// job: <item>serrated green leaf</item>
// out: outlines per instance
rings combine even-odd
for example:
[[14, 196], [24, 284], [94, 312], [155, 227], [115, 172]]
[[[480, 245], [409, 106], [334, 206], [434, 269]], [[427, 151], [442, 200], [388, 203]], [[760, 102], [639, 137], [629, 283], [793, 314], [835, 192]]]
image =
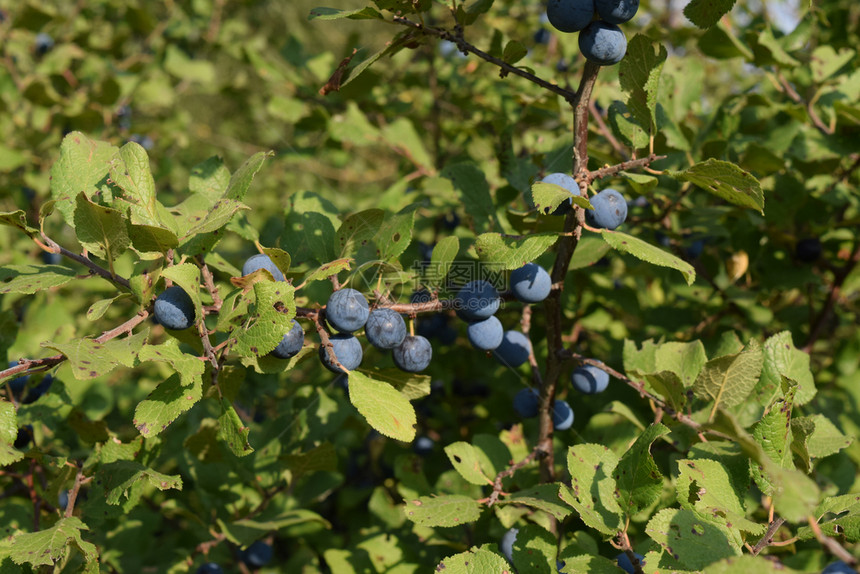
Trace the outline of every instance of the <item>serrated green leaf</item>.
[[670, 371], [676, 374], [685, 388], [692, 386], [707, 361], [707, 357], [704, 346], [701, 341], [696, 340], [688, 343], [676, 342], [661, 343], [656, 349], [655, 356], [655, 371]]
[[[753, 436], [762, 447], [763, 452], [778, 466], [782, 468], [794, 468], [791, 447], [793, 440], [790, 421], [797, 385], [792, 385], [786, 393], [784, 398], [777, 399], [769, 408], [769, 412], [756, 424], [753, 430]], [[763, 466], [751, 461], [751, 474], [762, 492], [769, 496], [773, 495], [773, 483], [768, 479], [767, 471]]]
[[600, 238], [589, 234], [582, 237], [572, 258], [569, 268], [571, 270], [584, 268], [593, 265], [603, 258], [610, 250], [612, 247]]
[[639, 125], [649, 127], [649, 134], [653, 135], [656, 131], [656, 113], [657, 97], [660, 75], [667, 56], [666, 48], [658, 43], [656, 53], [654, 43], [650, 38], [638, 33], [628, 44], [626, 55], [620, 62], [619, 77], [622, 90], [628, 94], [627, 107], [631, 111], [638, 121]]
[[627, 146], [639, 149], [647, 147], [649, 143], [649, 137], [647, 132], [644, 127], [639, 124], [626, 104], [620, 101], [615, 101], [609, 106], [608, 115], [609, 124], [612, 129], [613, 134]]
[[689, 286], [695, 281], [695, 270], [689, 263], [640, 239], [620, 232], [603, 229], [600, 233], [603, 240], [613, 248], [626, 253], [651, 264], [675, 269], [682, 273]]
[[330, 523], [314, 511], [303, 509], [292, 509], [294, 510], [280, 511], [277, 515], [273, 512], [266, 512], [253, 518], [247, 518], [229, 522], [219, 519], [218, 524], [228, 540], [240, 546], [244, 547], [261, 538], [271, 532], [275, 532], [288, 527], [309, 522], [318, 522], [330, 529]]
[[351, 215], [345, 219], [336, 233], [336, 241], [335, 248], [342, 258], [351, 254], [371, 241], [378, 233], [384, 220], [384, 212], [379, 209], [370, 209]]
[[255, 451], [249, 442], [248, 437], [251, 430], [243, 424], [238, 414], [232, 404], [226, 399], [221, 399], [221, 414], [218, 418], [218, 428], [217, 437], [224, 442], [232, 453], [236, 456], [241, 457], [250, 454]]
[[[847, 436], [840, 431], [827, 417], [822, 414], [816, 414], [808, 417], [801, 417], [812, 424], [813, 429], [806, 442], [806, 445], [809, 456], [813, 458], [823, 458], [831, 455], [851, 445], [855, 437]], [[792, 419], [792, 429], [795, 429], [794, 424], [799, 419]]]
[[241, 324], [230, 332], [230, 338], [233, 351], [244, 357], [261, 357], [271, 352], [281, 341], [285, 333], [290, 331], [295, 312], [294, 287], [287, 282], [279, 281], [259, 281], [253, 284], [254, 302]]
[[522, 43], [516, 40], [510, 40], [504, 47], [502, 58], [507, 64], [514, 64], [526, 56], [528, 51]]
[[536, 209], [542, 213], [551, 213], [563, 203], [566, 201], [570, 201], [579, 206], [586, 209], [594, 209], [587, 197], [579, 195], [573, 195], [567, 189], [555, 184], [539, 181], [534, 183], [531, 187], [532, 200]]
[[761, 347], [753, 338], [740, 353], [716, 358], [706, 363], [693, 386], [693, 390], [696, 396], [714, 402], [709, 419], [713, 420], [716, 409], [736, 406], [747, 398], [758, 380], [762, 371], [763, 355]]
[[229, 171], [224, 165], [223, 161], [220, 157], [214, 156], [193, 167], [189, 176], [189, 191], [206, 198], [210, 206], [223, 196], [229, 184], [231, 175]]
[[410, 520], [420, 526], [431, 527], [453, 527], [477, 521], [480, 517], [482, 508], [481, 504], [469, 497], [461, 495], [447, 495], [435, 497], [420, 497], [416, 499], [406, 501], [404, 505], [404, 514]]
[[135, 142], [129, 142], [120, 148], [110, 162], [110, 175], [112, 182], [124, 192], [122, 198], [135, 207], [132, 211], [133, 216], [137, 216], [135, 223], [160, 227], [159, 211], [157, 205], [155, 183], [151, 173], [149, 159], [145, 149], [139, 144]]
[[496, 219], [495, 208], [491, 194], [489, 184], [483, 171], [475, 162], [463, 162], [446, 166], [441, 173], [442, 177], [449, 179], [454, 187], [460, 194], [465, 211], [472, 217], [477, 230], [487, 230]]
[[289, 271], [291, 264], [291, 259], [290, 254], [283, 250], [277, 248], [263, 247], [263, 253], [268, 256], [276, 266], [282, 273], [286, 273]]
[[682, 509], [662, 509], [646, 525], [646, 533], [669, 553], [677, 558], [680, 565], [696, 571], [721, 559], [742, 555], [740, 550], [732, 545], [728, 531], [723, 527], [703, 520], [690, 510]]
[[111, 298], [101, 300], [94, 303], [89, 307], [86, 313], [87, 319], [91, 321], [95, 321], [102, 317], [105, 313], [115, 301], [129, 297], [129, 295], [124, 293]]
[[677, 412], [682, 412], [687, 401], [686, 388], [681, 380], [675, 372], [669, 371], [661, 371], [657, 373], [650, 373], [645, 375], [645, 379], [650, 387], [654, 390], [656, 394], [665, 399], [668, 404]]
[[837, 53], [833, 47], [829, 45], [822, 45], [817, 47], [813, 50], [810, 62], [810, 66], [812, 73], [813, 81], [818, 84], [823, 82], [855, 58], [856, 52], [849, 48], [843, 48]]
[[157, 258], [152, 260], [139, 260], [135, 262], [129, 281], [131, 289], [141, 309], [148, 306], [152, 299], [154, 294], [157, 282], [160, 277], [164, 262], [162, 258]]
[[[847, 540], [853, 542], [860, 540], [860, 498], [854, 493], [837, 496], [827, 497], [818, 504], [813, 513], [816, 518], [822, 533], [831, 537], [843, 537]], [[807, 540], [815, 538], [815, 533], [810, 526], [801, 526], [796, 533], [801, 540]]]
[[373, 428], [382, 434], [400, 441], [411, 442], [415, 436], [416, 414], [411, 404], [399, 391], [389, 384], [384, 382], [375, 380], [358, 371], [350, 371], [348, 376], [349, 384], [349, 397], [351, 402]]
[[455, 236], [448, 236], [438, 241], [433, 249], [430, 262], [423, 268], [424, 280], [428, 286], [437, 288], [443, 285], [445, 279], [451, 270], [453, 261], [455, 260], [459, 252], [459, 239]]
[[179, 238], [170, 230], [165, 228], [146, 225], [134, 225], [127, 221], [128, 229], [128, 233], [132, 246], [139, 251], [147, 253], [165, 253], [170, 249], [177, 247], [179, 244]]
[[59, 265], [28, 265], [12, 265], [0, 267], [0, 294], [14, 293], [31, 294], [47, 289], [64, 285], [76, 277], [75, 271]]
[[667, 172], [670, 176], [681, 181], [688, 181], [720, 197], [733, 204], [743, 207], [751, 208], [763, 214], [764, 210], [764, 197], [760, 183], [752, 174], [731, 163], [712, 158], [694, 165], [681, 172]]
[[190, 377], [184, 374], [174, 373], [155, 388], [135, 409], [133, 424], [143, 436], [147, 438], [155, 436], [164, 430], [183, 413], [187, 411], [197, 403], [202, 397], [202, 376]]
[[820, 494], [817, 484], [805, 474], [793, 468], [781, 468], [772, 463], [764, 467], [767, 475], [773, 485], [773, 501], [775, 512], [791, 524], [805, 523], [808, 517], [818, 503]]
[[549, 249], [558, 239], [558, 235], [554, 233], [537, 233], [524, 237], [513, 238], [504, 236], [498, 233], [485, 233], [478, 236], [475, 243], [475, 249], [480, 260], [496, 269], [513, 270], [533, 261]]
[[760, 378], [753, 391], [754, 398], [760, 405], [765, 406], [771, 403], [775, 398], [781, 394], [781, 384], [783, 376], [798, 384], [795, 400], [795, 404], [802, 405], [808, 403], [814, 396], [816, 392], [815, 384], [810, 367], [810, 356], [794, 346], [791, 333], [784, 331], [771, 336], [765, 341], [763, 351], [763, 365]]
[[688, 5], [684, 8], [684, 14], [693, 24], [702, 29], [709, 28], [715, 24], [726, 14], [731, 10], [735, 3], [735, 0], [691, 0]]
[[383, 222], [374, 238], [378, 250], [377, 255], [380, 260], [389, 261], [398, 258], [406, 249], [412, 240], [412, 232], [414, 224], [415, 206], [411, 206], [395, 214], [388, 215]]
[[698, 460], [678, 460], [679, 473], [675, 486], [678, 500], [682, 507], [693, 511], [702, 519], [719, 524], [733, 533], [733, 546], [741, 547], [742, 540], [734, 531], [741, 530], [757, 536], [763, 534], [766, 529], [766, 525], [753, 522], [747, 519], [743, 501], [747, 491], [736, 488], [728, 471], [722, 463], [715, 460], [702, 459]]
[[479, 451], [469, 443], [460, 441], [446, 446], [444, 450], [455, 470], [469, 483], [481, 486], [491, 484], [494, 477], [487, 476], [482, 468], [479, 459]]
[[13, 403], [4, 400], [0, 402], [0, 466], [5, 466], [21, 460], [25, 455], [13, 447], [15, 441], [18, 433], [17, 412]]
[[436, 568], [437, 573], [443, 571], [447, 574], [504, 574], [510, 571], [510, 566], [504, 558], [488, 549], [484, 548], [474, 548], [467, 551], [447, 557]]
[[139, 333], [123, 339], [114, 339], [101, 343], [89, 338], [84, 338], [73, 340], [67, 343], [56, 343], [46, 342], [41, 345], [44, 347], [54, 349], [68, 358], [73, 376], [78, 380], [88, 380], [106, 374], [118, 366], [132, 366], [135, 358], [145, 342], [148, 335], [148, 329]]
[[789, 568], [780, 561], [775, 561], [765, 556], [761, 556], [741, 555], [743, 556], [734, 557], [715, 562], [702, 570], [702, 574], [747, 574], [751, 572], [758, 574], [797, 574], [799, 571]]
[[630, 516], [647, 507], [658, 498], [662, 489], [662, 476], [650, 452], [651, 444], [658, 438], [670, 432], [668, 428], [658, 423], [651, 425], [642, 432], [633, 444], [621, 458], [613, 473], [617, 488], [617, 498], [619, 507]]
[[522, 490], [514, 493], [498, 502], [498, 504], [517, 504], [527, 506], [547, 513], [553, 516], [560, 521], [567, 517], [571, 512], [568, 507], [560, 503], [559, 484], [540, 484], [528, 489]]
[[313, 281], [317, 281], [326, 279], [343, 271], [351, 269], [351, 260], [347, 258], [343, 258], [327, 263], [316, 269], [309, 271], [302, 281], [302, 284], [306, 284]]
[[19, 533], [13, 537], [9, 556], [13, 562], [18, 565], [29, 564], [33, 566], [52, 566], [67, 555], [69, 544], [74, 544], [83, 554], [87, 561], [97, 561], [98, 553], [97, 548], [91, 543], [83, 540], [81, 536], [81, 530], [88, 530], [88, 526], [76, 517], [67, 517], [59, 520], [50, 528], [30, 533]]
[[559, 557], [565, 564], [563, 569], [558, 571], [562, 574], [586, 572], [590, 574], [619, 574], [619, 569], [616, 561], [594, 554], [585, 554], [574, 556], [570, 556], [563, 552]]
[[76, 205], [74, 213], [74, 226], [78, 240], [91, 252], [103, 259], [113, 261], [127, 249], [131, 242], [124, 217], [119, 211], [93, 203], [81, 192], [76, 199]]
[[60, 157], [51, 168], [51, 197], [56, 200], [55, 207], [70, 226], [75, 227], [74, 213], [78, 194], [83, 192], [88, 199], [102, 189], [102, 185], [109, 174], [109, 163], [116, 153], [118, 149], [108, 143], [92, 140], [82, 133], [74, 131], [65, 136], [60, 148]]
[[[646, 194], [656, 187], [659, 181], [656, 177], [649, 175], [622, 171], [618, 174], [625, 179], [633, 190], [640, 194]], [[658, 112], [660, 108], [658, 103]]]
[[619, 460], [615, 454], [605, 446], [594, 444], [582, 444], [570, 447], [567, 457], [568, 470], [571, 476], [571, 487], [561, 486], [559, 494], [561, 500], [573, 507], [586, 525], [609, 537], [615, 534], [623, 527], [623, 515], [616, 498], [616, 482], [613, 476]]
[[513, 564], [518, 572], [528, 572], [536, 574], [555, 574], [559, 571], [556, 566], [557, 542], [555, 537], [542, 527], [534, 524], [525, 524], [519, 528], [512, 547]]
[[266, 159], [274, 156], [274, 152], [257, 152], [247, 160], [235, 171], [231, 177], [224, 196], [224, 199], [239, 201], [243, 201], [251, 185], [255, 176], [261, 169]]
[[13, 227], [27, 234], [31, 238], [39, 234], [39, 230], [28, 225], [26, 219], [26, 213], [22, 210], [17, 210], [13, 212], [0, 212], [0, 225]]
[[396, 368], [381, 369], [377, 368], [367, 368], [361, 367], [358, 370], [375, 380], [386, 382], [399, 390], [404, 397], [410, 401], [422, 398], [429, 395], [431, 391], [431, 376], [406, 372]]
[[133, 495], [129, 492], [134, 488], [139, 488], [145, 483], [160, 490], [173, 489], [181, 490], [183, 482], [180, 476], [163, 474], [132, 460], [119, 460], [103, 464], [96, 475], [103, 485], [107, 495], [107, 503], [113, 505], [119, 505], [123, 497], [129, 498]]
[[207, 214], [198, 221], [189, 222], [191, 225], [189, 230], [182, 236], [182, 240], [201, 234], [214, 233], [226, 226], [233, 218], [237, 212], [251, 209], [240, 201], [233, 199], [225, 198], [217, 201], [207, 213]]
[[334, 445], [329, 442], [325, 442], [304, 452], [285, 455], [279, 457], [296, 477], [310, 472], [325, 471], [337, 471], [337, 454]]
[[424, 141], [416, 129], [411, 120], [401, 116], [392, 122], [385, 125], [380, 131], [383, 140], [393, 149], [405, 157], [422, 171], [433, 172], [435, 168], [433, 160], [425, 147]]
[[382, 13], [369, 6], [363, 8], [352, 10], [342, 10], [333, 8], [319, 7], [312, 9], [309, 13], [308, 19], [312, 20], [316, 19], [323, 20], [354, 19], [354, 20], [375, 19], [383, 19]]

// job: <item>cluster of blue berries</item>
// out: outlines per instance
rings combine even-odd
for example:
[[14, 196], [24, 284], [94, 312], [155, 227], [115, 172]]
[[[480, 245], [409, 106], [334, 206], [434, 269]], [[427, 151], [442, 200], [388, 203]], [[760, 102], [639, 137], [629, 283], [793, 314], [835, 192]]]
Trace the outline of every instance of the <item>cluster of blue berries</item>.
[[[608, 372], [592, 365], [584, 365], [575, 369], [571, 374], [571, 383], [576, 390], [584, 394], [593, 394], [600, 393], [606, 390], [609, 380]], [[514, 398], [514, 408], [522, 418], [531, 418], [537, 416], [539, 411], [539, 392], [533, 388], [526, 388], [519, 391]], [[556, 430], [567, 430], [572, 426], [574, 419], [574, 411], [566, 400], [556, 400], [553, 406], [552, 417], [553, 425]]]
[[[590, 202], [593, 208], [585, 211], [586, 223], [592, 227], [604, 229], [613, 230], [623, 224], [627, 217], [628, 211], [627, 202], [621, 193], [614, 189], [608, 188], [599, 192], [590, 198]], [[548, 174], [540, 182], [557, 185], [568, 191], [571, 195], [580, 196], [580, 189], [575, 179], [567, 174], [559, 172]], [[572, 200], [564, 201], [551, 215], [564, 215], [572, 209]]]
[[568, 33], [579, 32], [579, 49], [587, 60], [602, 66], [613, 65], [621, 61], [626, 53], [627, 45], [626, 37], [618, 25], [632, 19], [639, 7], [639, 0], [547, 0], [547, 19], [559, 31]]

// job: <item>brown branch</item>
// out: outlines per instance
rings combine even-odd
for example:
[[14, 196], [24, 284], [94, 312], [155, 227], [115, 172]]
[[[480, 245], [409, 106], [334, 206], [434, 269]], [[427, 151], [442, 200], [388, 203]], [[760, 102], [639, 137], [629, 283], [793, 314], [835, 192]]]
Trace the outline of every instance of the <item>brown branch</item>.
[[802, 349], [804, 352], [809, 353], [817, 340], [820, 337], [829, 318], [841, 293], [841, 289], [846, 279], [854, 269], [860, 260], [860, 240], [858, 240], [853, 253], [844, 266], [835, 273], [834, 279], [824, 305], [812, 324], [808, 338]]
[[652, 162], [667, 158], [667, 156], [659, 156], [651, 153], [648, 157], [626, 161], [612, 166], [608, 166], [595, 170], [587, 172], [585, 183], [588, 185], [595, 180], [611, 176], [626, 170], [649, 166]]
[[465, 40], [462, 35], [442, 28], [437, 28], [418, 23], [401, 16], [393, 16], [393, 22], [416, 30], [425, 35], [437, 37], [455, 43], [461, 52], [474, 54], [482, 59], [499, 67], [503, 77], [509, 73], [523, 78], [563, 98], [572, 104], [576, 98], [576, 94], [555, 84], [549, 82], [525, 70], [510, 64], [481, 50]]
[[623, 551], [633, 566], [635, 574], [644, 574], [641, 562], [635, 554], [629, 539], [626, 529], [618, 533], [617, 538], [617, 547]]
[[805, 107], [812, 122], [817, 129], [825, 135], [833, 135], [835, 131], [833, 127], [826, 125], [820, 118], [814, 108], [813, 101], [807, 102], [802, 98], [794, 88], [782, 74], [778, 72], [777, 78], [785, 93], [790, 99], [796, 103]]
[[323, 349], [324, 347], [330, 361], [335, 367], [348, 374], [349, 372], [338, 360], [334, 352], [332, 342], [331, 344], [329, 334], [324, 324], [324, 309], [309, 318], [313, 320], [315, 328], [320, 338], [320, 344]]
[[496, 503], [502, 494], [502, 483], [503, 479], [513, 476], [516, 471], [531, 463], [540, 453], [539, 449], [535, 448], [522, 460], [516, 463], [511, 462], [509, 466], [504, 470], [499, 472], [496, 476], [493, 482], [493, 491], [488, 498], [486, 503], [488, 507]]
[[763, 537], [758, 542], [750, 551], [753, 556], [758, 555], [764, 548], [773, 543], [773, 538], [777, 531], [786, 520], [780, 517], [772, 521]]
[[65, 257], [83, 265], [89, 269], [91, 275], [97, 275], [127, 290], [131, 290], [130, 284], [128, 280], [100, 266], [85, 256], [76, 254], [62, 247], [54, 241], [43, 232], [41, 232], [42, 237], [52, 253], [60, 253]]
[[85, 478], [83, 472], [82, 465], [79, 461], [78, 466], [78, 471], [75, 478], [75, 482], [72, 489], [69, 490], [67, 504], [64, 515], [67, 519], [73, 515], [76, 500], [79, 492], [82, 485], [85, 484], [91, 480], [91, 478]]

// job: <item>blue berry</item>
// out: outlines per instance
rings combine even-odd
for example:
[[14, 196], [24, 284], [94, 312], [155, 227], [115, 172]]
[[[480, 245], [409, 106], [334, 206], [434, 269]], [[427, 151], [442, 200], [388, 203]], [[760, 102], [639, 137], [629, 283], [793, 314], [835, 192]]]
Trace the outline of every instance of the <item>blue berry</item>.
[[856, 571], [843, 561], [839, 560], [827, 565], [821, 574], [856, 574]]
[[[363, 357], [363, 351], [360, 343], [358, 339], [352, 335], [347, 333], [339, 333], [331, 336], [329, 339], [333, 347], [333, 351], [336, 358], [347, 370], [353, 370], [360, 365]], [[329, 354], [326, 347], [321, 345], [319, 349], [319, 354], [321, 361], [325, 367], [331, 371], [339, 374], [344, 372], [329, 360]]]
[[575, 369], [571, 374], [571, 381], [573, 386], [579, 391], [585, 394], [593, 394], [600, 393], [606, 390], [609, 380], [609, 374], [605, 371], [593, 365], [584, 365]]
[[58, 253], [42, 251], [41, 256], [43, 263], [51, 265], [59, 265], [62, 261], [62, 254]]
[[26, 448], [33, 439], [33, 429], [32, 425], [28, 424], [24, 426], [19, 428], [17, 434], [16, 438], [13, 445], [16, 449], [22, 450]]
[[37, 400], [49, 390], [53, 382], [53, 376], [48, 373], [39, 383], [39, 384], [29, 390], [22, 404], [31, 404]]
[[539, 394], [537, 390], [530, 388], [521, 389], [514, 397], [513, 407], [522, 418], [530, 418], [538, 415], [539, 407]]
[[503, 536], [499, 546], [501, 552], [510, 563], [513, 564], [513, 546], [516, 541], [519, 529], [515, 528], [510, 528]]
[[495, 349], [501, 344], [504, 334], [504, 329], [501, 323], [497, 317], [492, 316], [482, 321], [473, 322], [469, 324], [467, 330], [467, 335], [470, 342], [477, 350], [490, 351]]
[[800, 261], [806, 263], [813, 263], [821, 256], [822, 250], [822, 246], [820, 240], [816, 238], [805, 238], [798, 241], [795, 247], [795, 257]]
[[49, 34], [45, 33], [40, 33], [36, 36], [34, 44], [37, 54], [41, 55], [45, 54], [53, 48], [55, 43], [53, 38]]
[[[622, 552], [616, 558], [618, 566], [622, 569], [629, 574], [634, 574], [635, 570], [633, 564], [627, 554]], [[640, 554], [634, 553], [635, 557], [641, 564], [645, 564], [642, 561], [644, 557]]]
[[371, 311], [365, 325], [365, 333], [368, 341], [374, 346], [380, 349], [387, 350], [392, 349], [401, 344], [407, 335], [407, 331], [405, 322], [400, 314], [389, 308], [381, 308]]
[[639, 0], [595, 0], [595, 7], [597, 12], [601, 19], [612, 24], [620, 24], [631, 20], [635, 15], [639, 8]]
[[622, 224], [626, 220], [627, 214], [627, 203], [623, 196], [616, 190], [607, 188], [603, 190], [594, 196], [589, 198], [594, 210], [586, 210], [586, 221], [593, 227], [613, 230]]
[[69, 500], [68, 491], [66, 490], [61, 490], [58, 495], [58, 507], [64, 510], [67, 508]]
[[592, 20], [595, 11], [594, 0], [548, 0], [547, 7], [547, 16], [551, 25], [560, 31], [570, 33], [579, 31], [585, 28]]
[[367, 299], [358, 291], [349, 287], [333, 292], [326, 303], [326, 317], [328, 321], [336, 330], [346, 333], [350, 333], [359, 329], [365, 325], [370, 313]]
[[250, 546], [241, 553], [241, 558], [244, 563], [255, 568], [259, 568], [265, 565], [271, 561], [273, 557], [273, 550], [272, 546], [262, 541], [258, 540], [250, 545]]
[[154, 317], [159, 323], [169, 329], [176, 330], [183, 330], [188, 328], [194, 323], [195, 313], [193, 301], [187, 293], [179, 285], [174, 285], [161, 293], [157, 298], [154, 305]]
[[421, 456], [425, 456], [431, 453], [435, 445], [435, 441], [427, 436], [418, 436], [413, 444], [413, 451], [417, 454]]
[[418, 372], [422, 371], [428, 367], [432, 358], [432, 347], [428, 340], [421, 336], [410, 336], [406, 337], [402, 343], [393, 349], [393, 359], [396, 366], [402, 370], [408, 372]]
[[510, 288], [513, 294], [519, 301], [527, 303], [536, 303], [544, 300], [549, 295], [552, 283], [549, 273], [542, 267], [532, 262], [525, 265], [511, 272], [510, 279]]
[[531, 343], [527, 336], [519, 331], [510, 330], [505, 332], [502, 342], [494, 351], [495, 356], [500, 363], [510, 367], [515, 368], [521, 365], [527, 361], [531, 351]]
[[[15, 397], [19, 397], [26, 386], [29, 379], [29, 375], [23, 375], [10, 380], [6, 382]], [[14, 367], [20, 364], [16, 361], [9, 361], [9, 368]]]
[[290, 330], [286, 333], [271, 354], [273, 356], [280, 359], [288, 359], [296, 355], [302, 348], [304, 341], [304, 333], [303, 329], [297, 321], [293, 318]]
[[552, 416], [553, 425], [556, 430], [567, 430], [572, 426], [574, 419], [574, 413], [568, 402], [561, 400], [556, 400], [553, 407]]
[[247, 259], [243, 265], [242, 270], [242, 275], [245, 276], [250, 274], [260, 269], [265, 269], [270, 272], [273, 277], [276, 281], [284, 281], [284, 275], [267, 254], [256, 254]]
[[579, 35], [579, 48], [584, 57], [591, 62], [603, 66], [616, 64], [621, 61], [626, 53], [627, 43], [625, 35], [617, 25], [599, 20], [594, 20]]
[[455, 299], [455, 308], [459, 317], [469, 322], [484, 320], [495, 314], [501, 304], [498, 292], [494, 286], [485, 280], [476, 280], [468, 283], [460, 289]]
[[212, 562], [208, 562], [200, 566], [196, 572], [196, 574], [223, 574], [223, 570], [221, 566], [217, 564]]

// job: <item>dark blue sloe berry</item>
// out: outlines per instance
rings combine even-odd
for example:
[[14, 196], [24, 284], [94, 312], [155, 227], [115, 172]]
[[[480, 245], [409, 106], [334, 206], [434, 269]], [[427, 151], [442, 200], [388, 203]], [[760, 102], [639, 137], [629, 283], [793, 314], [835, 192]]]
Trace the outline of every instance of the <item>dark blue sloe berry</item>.
[[271, 561], [273, 557], [273, 549], [271, 545], [259, 540], [253, 543], [241, 553], [241, 558], [244, 563], [255, 568], [259, 568], [265, 565]]
[[566, 430], [570, 428], [574, 420], [574, 412], [568, 403], [563, 400], [556, 400], [553, 407], [552, 416], [553, 425], [556, 430]]
[[498, 318], [494, 316], [490, 317], [482, 321], [470, 323], [467, 328], [467, 335], [470, 342], [476, 349], [484, 351], [492, 351], [500, 345], [503, 339], [504, 333], [504, 329]]
[[435, 441], [427, 436], [418, 436], [413, 444], [413, 451], [417, 454], [421, 456], [425, 456], [431, 453], [435, 445]]
[[31, 404], [37, 400], [49, 390], [53, 382], [53, 376], [48, 373], [39, 383], [39, 384], [29, 390], [22, 404]]
[[407, 331], [405, 322], [400, 314], [389, 308], [379, 308], [370, 312], [369, 316], [365, 325], [365, 333], [368, 341], [374, 346], [380, 349], [389, 350], [401, 344], [407, 335]]
[[28, 424], [24, 426], [19, 428], [17, 434], [16, 438], [13, 445], [16, 449], [22, 450], [26, 448], [33, 439], [33, 429], [32, 425]]
[[192, 300], [182, 287], [174, 285], [162, 292], [157, 298], [154, 305], [154, 314], [155, 318], [160, 324], [169, 329], [176, 330], [183, 330], [189, 328], [194, 322], [195, 315], [194, 304]]
[[280, 359], [288, 359], [296, 355], [302, 348], [304, 341], [304, 333], [303, 329], [297, 321], [293, 318], [290, 330], [286, 333], [271, 354], [273, 356]]
[[551, 25], [560, 31], [569, 33], [581, 31], [591, 22], [595, 11], [594, 0], [548, 0], [547, 7], [547, 16]]
[[593, 394], [600, 393], [606, 390], [609, 380], [609, 374], [605, 371], [593, 365], [582, 365], [574, 370], [571, 374], [571, 381], [574, 388], [585, 394]]
[[601, 19], [612, 24], [620, 24], [631, 20], [635, 15], [639, 8], [639, 0], [595, 0], [595, 7], [597, 12]]
[[484, 320], [495, 314], [501, 304], [498, 292], [494, 286], [485, 280], [476, 280], [468, 283], [460, 289], [455, 299], [455, 309], [460, 318], [469, 322]]
[[522, 418], [529, 418], [537, 416], [539, 408], [539, 394], [537, 390], [530, 388], [522, 389], [514, 396], [513, 407]]
[[602, 66], [613, 65], [621, 61], [626, 53], [627, 47], [627, 41], [625, 35], [617, 25], [599, 20], [594, 20], [579, 35], [579, 48], [584, 57], [591, 62]]
[[64, 510], [67, 508], [69, 499], [68, 492], [67, 490], [61, 490], [58, 495], [58, 507]]
[[519, 529], [515, 528], [510, 528], [503, 536], [499, 544], [500, 551], [511, 564], [513, 564], [513, 546], [516, 541]]
[[62, 263], [62, 254], [58, 253], [42, 251], [41, 256], [43, 263], [50, 265], [56, 265]]
[[531, 343], [527, 336], [519, 331], [511, 330], [505, 332], [501, 344], [494, 350], [494, 354], [499, 362], [512, 368], [516, 368], [526, 362], [531, 352]]
[[54, 47], [55, 43], [53, 38], [48, 34], [43, 32], [36, 35], [34, 44], [37, 55], [43, 55], [50, 51]]
[[[348, 333], [338, 333], [329, 338], [332, 345], [334, 354], [338, 362], [349, 371], [353, 370], [360, 365], [363, 357], [363, 351], [359, 340], [354, 336]], [[331, 371], [339, 374], [344, 372], [331, 362], [326, 347], [321, 345], [319, 349], [319, 354], [321, 361], [325, 367]]]
[[[618, 566], [622, 569], [629, 574], [634, 574], [635, 570], [634, 566], [630, 559], [626, 553], [620, 553], [616, 558]], [[644, 557], [641, 554], [635, 553], [634, 554], [637, 560], [641, 563]]]
[[627, 214], [627, 203], [623, 196], [616, 190], [608, 188], [591, 197], [590, 201], [594, 209], [585, 211], [586, 222], [593, 227], [614, 230], [626, 220]]
[[410, 336], [406, 337], [400, 345], [394, 348], [392, 353], [394, 362], [397, 367], [404, 371], [413, 373], [422, 371], [428, 367], [432, 358], [432, 347], [429, 341], [420, 335], [416, 336]]
[[276, 281], [284, 281], [284, 274], [278, 268], [268, 255], [264, 254], [256, 254], [247, 259], [243, 265], [242, 270], [242, 275], [245, 276], [250, 274], [260, 269], [264, 269], [268, 270]]
[[510, 288], [512, 293], [519, 301], [527, 303], [536, 303], [544, 300], [549, 295], [552, 283], [551, 278], [548, 272], [540, 266], [532, 262], [525, 265], [511, 272], [510, 279]]
[[827, 565], [824, 570], [822, 570], [821, 574], [856, 574], [856, 571], [843, 561], [839, 560]]
[[217, 564], [212, 562], [208, 562], [200, 566], [196, 572], [196, 574], [223, 574], [223, 570], [221, 566]]
[[359, 329], [365, 325], [370, 312], [367, 300], [359, 291], [349, 288], [344, 288], [332, 293], [326, 304], [326, 317], [329, 323], [337, 330], [341, 332], [350, 333]]
[[821, 256], [822, 250], [822, 246], [820, 240], [816, 238], [805, 238], [798, 241], [795, 247], [795, 257], [800, 261], [806, 263], [813, 263]]

